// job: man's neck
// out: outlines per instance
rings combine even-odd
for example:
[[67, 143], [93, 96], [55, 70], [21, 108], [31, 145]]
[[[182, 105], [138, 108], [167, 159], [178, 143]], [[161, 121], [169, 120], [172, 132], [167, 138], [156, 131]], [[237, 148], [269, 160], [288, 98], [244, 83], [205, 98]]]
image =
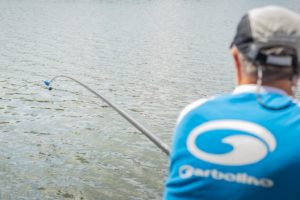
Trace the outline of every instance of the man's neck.
[[[273, 83], [267, 82], [262, 84], [262, 86], [267, 86], [276, 88], [280, 89], [284, 91], [290, 96], [294, 96], [294, 93], [293, 93], [291, 81], [287, 80], [279, 80], [281, 81], [271, 82]], [[257, 83], [255, 79], [255, 81], [253, 80], [242, 80], [238, 85], [255, 84]]]

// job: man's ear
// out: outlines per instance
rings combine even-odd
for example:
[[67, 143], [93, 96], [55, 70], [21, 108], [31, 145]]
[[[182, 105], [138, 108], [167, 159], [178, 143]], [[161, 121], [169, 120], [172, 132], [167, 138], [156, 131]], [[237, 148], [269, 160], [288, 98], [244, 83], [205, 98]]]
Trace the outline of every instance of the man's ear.
[[242, 80], [242, 74], [241, 65], [238, 49], [234, 46], [231, 50], [232, 55], [234, 59], [234, 62], [236, 70], [236, 79], [237, 85], [241, 85], [240, 84]]

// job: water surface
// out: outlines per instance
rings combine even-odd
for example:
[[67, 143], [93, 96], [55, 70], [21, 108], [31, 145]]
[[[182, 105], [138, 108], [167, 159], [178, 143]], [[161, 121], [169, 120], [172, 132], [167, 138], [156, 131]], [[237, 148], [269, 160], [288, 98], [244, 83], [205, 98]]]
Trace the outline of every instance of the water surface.
[[197, 99], [231, 91], [234, 86], [233, 65], [228, 48], [234, 33], [236, 24], [243, 13], [250, 8], [267, 4], [271, 2], [289, 7], [300, 11], [300, 5], [297, 0], [282, 1], [260, 0], [251, 1], [181, 0], [53, 0], [0, 0], [0, 138], [0, 199], [161, 199], [164, 182], [167, 175], [168, 165], [168, 158], [143, 136], [107, 106], [77, 85], [67, 80], [62, 80], [53, 86], [57, 89], [50, 92], [43, 88], [41, 81], [62, 74], [77, 78], [107, 97], [129, 112], [167, 143], [171, 143], [172, 133], [178, 113], [187, 104]]

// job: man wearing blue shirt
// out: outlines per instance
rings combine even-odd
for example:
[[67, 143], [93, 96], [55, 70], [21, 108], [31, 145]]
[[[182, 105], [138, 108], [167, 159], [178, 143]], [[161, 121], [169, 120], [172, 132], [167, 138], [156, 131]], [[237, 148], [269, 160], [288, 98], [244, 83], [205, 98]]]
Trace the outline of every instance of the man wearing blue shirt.
[[278, 6], [268, 6], [251, 10], [242, 18], [238, 26], [236, 35], [231, 47], [236, 68], [237, 86], [233, 93], [223, 96], [197, 101], [185, 108], [179, 117], [175, 132], [170, 160], [170, 168], [169, 177], [166, 183], [164, 198], [172, 200], [181, 199], [192, 199], [219, 200], [223, 199], [236, 200], [283, 200], [300, 200], [300, 106], [294, 98], [300, 67], [300, 17], [297, 13]]

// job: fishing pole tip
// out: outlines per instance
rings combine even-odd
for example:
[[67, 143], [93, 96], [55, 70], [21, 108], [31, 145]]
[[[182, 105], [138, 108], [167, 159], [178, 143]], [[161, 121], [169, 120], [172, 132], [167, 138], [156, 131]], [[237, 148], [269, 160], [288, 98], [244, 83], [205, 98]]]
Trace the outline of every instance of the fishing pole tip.
[[49, 85], [50, 87], [50, 82], [48, 80], [44, 80], [43, 83], [46, 84], [44, 85], [48, 87]]
[[44, 85], [49, 89], [47, 90], [50, 90], [51, 92], [52, 88], [50, 85], [50, 81], [46, 80], [43, 81]]

